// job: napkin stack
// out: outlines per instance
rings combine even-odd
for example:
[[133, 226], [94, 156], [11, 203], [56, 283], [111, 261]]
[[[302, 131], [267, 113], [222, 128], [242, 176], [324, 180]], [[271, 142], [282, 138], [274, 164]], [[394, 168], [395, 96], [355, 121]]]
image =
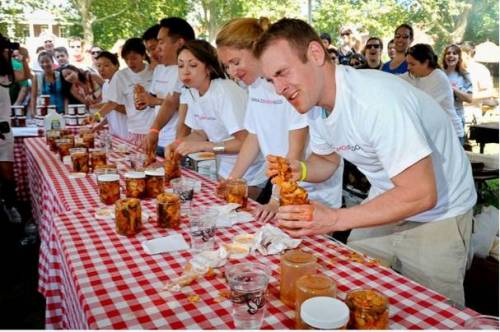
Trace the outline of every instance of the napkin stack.
[[235, 210], [241, 206], [235, 203], [229, 203], [229, 204], [211, 207], [219, 213], [217, 220], [216, 226], [221, 228], [222, 227], [230, 227], [237, 224], [241, 223], [245, 223], [254, 220], [253, 215], [247, 212], [243, 211], [238, 212]]

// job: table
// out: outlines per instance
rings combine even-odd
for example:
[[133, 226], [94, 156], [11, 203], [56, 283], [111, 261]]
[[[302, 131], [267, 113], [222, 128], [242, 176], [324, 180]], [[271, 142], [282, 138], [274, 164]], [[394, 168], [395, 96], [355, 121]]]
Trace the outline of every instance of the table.
[[[55, 256], [54, 275], [60, 292], [47, 297], [47, 328], [82, 329], [234, 329], [231, 313], [231, 302], [219, 295], [228, 288], [222, 273], [207, 277], [203, 277], [178, 292], [170, 293], [162, 291], [165, 282], [181, 274], [182, 269], [192, 256], [188, 250], [169, 254], [149, 255], [144, 252], [141, 245], [142, 241], [172, 234], [174, 230], [159, 229], [153, 221], [145, 222], [142, 232], [133, 237], [120, 236], [115, 232], [113, 219], [98, 219], [94, 217], [95, 209], [60, 213], [54, 220], [54, 250], [50, 253]], [[361, 287], [373, 287], [388, 296], [390, 304], [390, 324], [392, 329], [453, 329], [459, 327], [469, 318], [478, 314], [470, 309], [459, 309], [450, 305], [445, 297], [377, 264], [352, 261], [350, 248], [321, 236], [305, 237], [300, 248], [314, 253], [317, 257], [323, 273], [337, 281], [338, 297], [343, 298], [347, 291]], [[279, 255], [265, 256], [259, 254], [230, 262], [256, 261], [269, 266], [273, 272], [269, 286], [267, 312], [262, 329], [292, 329], [294, 325], [294, 312], [279, 300]], [[235, 235], [243, 233], [254, 233], [264, 224], [252, 222], [216, 230], [218, 242], [230, 242]], [[203, 181], [203, 191], [195, 197], [195, 204], [205, 206], [222, 203], [213, 193], [213, 182]], [[178, 232], [188, 241], [187, 219], [183, 219], [182, 227]], [[154, 214], [154, 202], [145, 202], [142, 209]]]
[[499, 122], [489, 122], [476, 125], [471, 125], [469, 129], [469, 139], [475, 140], [480, 146], [480, 153], [484, 153], [484, 148], [485, 144], [492, 143], [499, 143]]

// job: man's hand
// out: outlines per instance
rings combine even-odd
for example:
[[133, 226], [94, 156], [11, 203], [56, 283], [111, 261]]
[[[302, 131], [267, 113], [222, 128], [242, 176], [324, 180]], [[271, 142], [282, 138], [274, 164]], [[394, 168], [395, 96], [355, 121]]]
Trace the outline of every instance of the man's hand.
[[286, 232], [293, 237], [299, 237], [308, 235], [325, 234], [334, 230], [334, 227], [337, 221], [337, 209], [333, 209], [317, 202], [311, 202], [311, 205], [299, 205], [283, 206], [279, 208], [277, 215], [279, 226]]
[[144, 92], [137, 93], [136, 96], [135, 100], [136, 104], [145, 105], [149, 106], [150, 104], [150, 96], [148, 92], [146, 91], [142, 91]]
[[158, 139], [159, 133], [151, 131], [147, 134], [147, 135], [145, 139], [146, 145], [146, 153], [147, 155], [151, 155], [156, 153], [157, 143], [158, 145]]
[[170, 144], [165, 146], [164, 149], [164, 159], [166, 160], [170, 160], [173, 155], [174, 157], [174, 153], [177, 147], [177, 144], [174, 142]]
[[[266, 157], [267, 165], [267, 176], [272, 178], [272, 182], [275, 183], [274, 178], [277, 174], [278, 176], [279, 169], [278, 156], [269, 155]], [[297, 160], [288, 160], [290, 166], [292, 178], [290, 179], [293, 181], [297, 181], [299, 180], [301, 175], [301, 171], [300, 162]]]
[[271, 199], [268, 204], [262, 205], [258, 205], [254, 211], [255, 216], [257, 221], [266, 222], [270, 221], [273, 217], [274, 218], [278, 210], [279, 206], [279, 202], [273, 199]]
[[209, 142], [191, 141], [186, 141], [179, 144], [176, 150], [176, 153], [178, 153], [184, 156], [189, 154], [191, 153], [203, 151], [211, 151], [211, 144], [209, 148]]

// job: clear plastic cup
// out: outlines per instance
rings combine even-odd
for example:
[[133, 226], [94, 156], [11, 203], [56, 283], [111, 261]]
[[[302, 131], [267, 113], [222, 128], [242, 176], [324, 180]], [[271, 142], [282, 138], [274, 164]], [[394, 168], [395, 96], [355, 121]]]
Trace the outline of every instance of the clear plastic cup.
[[181, 214], [187, 216], [191, 209], [191, 205], [194, 195], [194, 190], [196, 185], [196, 181], [190, 178], [180, 177], [181, 178], [171, 179], [170, 183], [173, 190], [180, 198], [181, 202]]
[[226, 267], [225, 274], [231, 290], [231, 299], [233, 306], [232, 314], [236, 329], [255, 330], [260, 329], [264, 319], [266, 307], [266, 292], [271, 273], [269, 269], [264, 265], [256, 263], [241, 263]]
[[197, 207], [192, 210], [190, 214], [189, 229], [191, 241], [191, 251], [195, 253], [208, 250], [213, 250], [215, 243], [216, 221], [218, 215], [217, 211], [203, 207]]

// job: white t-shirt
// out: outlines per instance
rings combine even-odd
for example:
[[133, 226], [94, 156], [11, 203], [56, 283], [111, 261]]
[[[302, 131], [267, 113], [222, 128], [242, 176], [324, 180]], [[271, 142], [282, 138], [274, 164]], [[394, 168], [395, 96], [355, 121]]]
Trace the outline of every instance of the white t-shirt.
[[459, 138], [464, 136], [464, 129], [460, 118], [455, 109], [453, 93], [451, 86], [446, 74], [441, 69], [435, 69], [428, 75], [424, 77], [414, 77], [407, 72], [399, 76], [414, 86], [430, 95], [432, 97], [439, 103], [441, 107], [448, 115]]
[[[106, 118], [108, 122], [109, 129], [111, 134], [125, 139], [128, 137], [127, 117], [125, 114], [115, 111], [117, 110], [113, 110], [107, 114]], [[109, 101], [108, 94], [109, 87], [110, 83], [109, 80], [105, 80], [102, 87], [102, 99], [103, 103], [107, 102]]]
[[[163, 99], [168, 95], [174, 93], [181, 93], [182, 84], [178, 78], [178, 69], [177, 65], [172, 65], [166, 66], [159, 63], [155, 68], [153, 74], [152, 83], [149, 92]], [[176, 130], [178, 119], [178, 112], [176, 112], [165, 126], [161, 130], [159, 135], [158, 146], [163, 147], [171, 143], [175, 140]], [[155, 107], [155, 112], [157, 115], [160, 109], [160, 104]]]
[[[233, 134], [244, 129], [244, 120], [247, 101], [247, 95], [244, 90], [239, 87], [232, 81], [228, 79], [215, 79], [211, 81], [210, 86], [206, 93], [202, 96], [190, 95], [194, 102], [188, 102], [188, 109], [185, 124], [195, 130], [203, 130], [211, 142], [219, 142], [231, 139]], [[251, 165], [245, 174], [244, 177], [249, 185], [257, 185], [266, 181], [264, 160], [261, 156]], [[237, 154], [217, 154], [217, 162], [219, 166], [218, 175], [222, 177], [227, 178], [237, 159]], [[188, 97], [184, 94], [183, 101]]]
[[315, 110], [308, 113], [310, 124], [311, 143], [313, 151], [318, 154], [326, 155], [336, 152], [356, 166], [368, 179], [371, 184], [369, 200], [393, 188], [392, 178], [420, 160], [431, 155], [434, 169], [438, 198], [436, 207], [407, 219], [414, 221], [425, 222], [445, 219], [463, 214], [473, 207], [477, 199], [470, 164], [445, 113], [440, 111], [440, 106], [430, 96], [407, 83], [386, 73], [374, 70], [359, 71], [351, 67], [336, 66], [336, 95], [335, 106], [332, 112], [326, 119], [323, 115], [323, 110]]
[[[251, 133], [256, 135], [259, 143], [260, 150], [264, 156], [271, 154], [285, 157], [289, 149], [289, 131], [300, 129], [308, 127], [307, 116], [299, 113], [288, 103], [284, 97], [277, 94], [272, 84], [262, 78], [258, 78], [255, 82], [248, 87], [248, 91], [249, 95], [245, 120], [245, 128]], [[343, 162], [339, 170], [329, 179], [321, 183], [312, 183], [302, 182], [301, 184], [309, 193], [309, 199], [319, 201], [332, 207], [340, 207], [342, 203], [342, 184]]]
[[125, 68], [115, 73], [108, 90], [108, 100], [121, 104], [125, 106], [127, 114], [127, 123], [129, 132], [136, 134], [147, 134], [155, 118], [154, 108], [148, 107], [141, 111], [136, 110], [134, 100], [134, 88], [136, 84], [141, 84], [147, 92], [150, 87], [153, 73], [146, 64], [145, 69], [138, 73], [134, 73], [130, 68]]

